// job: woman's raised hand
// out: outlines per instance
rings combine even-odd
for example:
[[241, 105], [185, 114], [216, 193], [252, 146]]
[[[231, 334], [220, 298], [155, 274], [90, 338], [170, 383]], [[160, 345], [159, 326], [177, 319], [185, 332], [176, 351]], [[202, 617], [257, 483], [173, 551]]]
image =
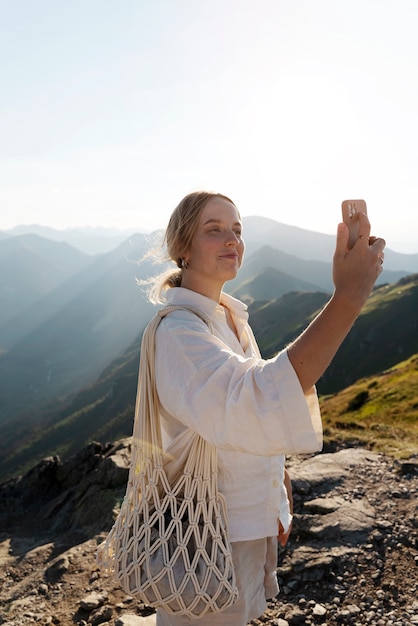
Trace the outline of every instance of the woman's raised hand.
[[333, 276], [335, 291], [330, 300], [308, 327], [287, 349], [288, 355], [305, 393], [315, 384], [325, 371], [362, 309], [382, 269], [385, 240], [370, 236], [370, 224], [366, 215], [362, 213], [359, 216], [360, 224], [358, 238], [351, 250], [348, 248], [349, 234], [348, 228], [343, 222], [338, 226], [336, 246], [333, 263]]
[[383, 268], [383, 264], [385, 243], [384, 239], [370, 236], [370, 223], [366, 214], [359, 212], [359, 235], [352, 249], [348, 249], [349, 234], [347, 225], [343, 223], [338, 225], [336, 248], [333, 263], [333, 277], [336, 297], [347, 300], [347, 306], [352, 307], [360, 312], [374, 286], [375, 282]]
[[347, 305], [357, 308], [359, 313], [373, 288], [375, 282], [383, 268], [383, 251], [386, 244], [385, 240], [378, 237], [370, 237], [370, 223], [366, 213], [359, 213], [358, 218], [360, 222], [358, 238], [351, 250], [348, 249], [348, 228], [346, 224], [342, 223], [338, 225], [337, 240], [334, 257], [333, 270], [333, 277], [336, 297], [346, 299]]

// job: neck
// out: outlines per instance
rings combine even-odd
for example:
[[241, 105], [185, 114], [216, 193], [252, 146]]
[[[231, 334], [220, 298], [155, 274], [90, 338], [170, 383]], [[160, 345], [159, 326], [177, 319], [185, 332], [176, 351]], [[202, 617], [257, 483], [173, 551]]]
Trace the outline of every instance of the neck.
[[181, 283], [181, 287], [192, 290], [213, 300], [219, 304], [223, 287], [223, 284], [215, 284], [211, 282], [202, 282], [202, 279], [197, 280], [193, 280], [193, 275], [188, 271], [183, 273], [183, 275]]

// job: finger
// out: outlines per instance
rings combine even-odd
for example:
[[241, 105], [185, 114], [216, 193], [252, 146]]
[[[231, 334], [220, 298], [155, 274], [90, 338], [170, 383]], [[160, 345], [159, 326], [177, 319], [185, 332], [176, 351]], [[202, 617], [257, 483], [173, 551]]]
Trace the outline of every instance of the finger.
[[379, 242], [378, 245], [380, 246], [384, 245], [383, 246], [382, 250], [386, 245], [386, 241], [383, 239], [379, 237], [374, 236], [370, 236], [369, 239], [369, 245], [372, 246], [377, 242]]
[[369, 245], [370, 232], [371, 228], [370, 222], [367, 215], [363, 212], [359, 212], [358, 215], [359, 226], [358, 233], [358, 240], [363, 242]]
[[345, 223], [339, 223], [338, 226], [337, 231], [336, 244], [335, 255], [344, 256], [348, 250], [349, 242], [349, 229]]
[[380, 256], [384, 255], [383, 251], [386, 245], [386, 241], [382, 238], [380, 238], [374, 237], [372, 242], [370, 244], [371, 246], [378, 254]]
[[278, 540], [280, 545], [283, 547], [285, 547], [289, 539], [290, 535], [290, 528], [289, 531], [278, 536]]

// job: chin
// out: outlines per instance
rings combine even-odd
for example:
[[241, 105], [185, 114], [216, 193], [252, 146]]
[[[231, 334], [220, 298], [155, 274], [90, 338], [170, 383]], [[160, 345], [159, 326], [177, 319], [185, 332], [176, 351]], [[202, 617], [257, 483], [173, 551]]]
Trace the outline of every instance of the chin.
[[229, 281], [235, 279], [238, 274], [238, 269], [234, 270], [230, 270], [232, 271], [228, 272], [224, 279], [225, 281]]

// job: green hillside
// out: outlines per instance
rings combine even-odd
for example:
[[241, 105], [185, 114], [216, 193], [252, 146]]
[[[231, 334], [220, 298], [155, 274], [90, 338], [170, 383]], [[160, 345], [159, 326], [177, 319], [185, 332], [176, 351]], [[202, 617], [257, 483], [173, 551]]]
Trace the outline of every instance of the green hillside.
[[255, 302], [249, 306], [251, 324], [261, 351], [264, 357], [269, 358], [273, 356], [291, 341], [297, 337], [315, 315], [324, 305], [330, 296], [322, 292], [298, 292], [288, 292], [275, 300], [261, 302]]
[[362, 379], [355, 384], [333, 395], [321, 398], [321, 407], [325, 429], [325, 443], [329, 445], [342, 444], [357, 444], [398, 457], [406, 458], [417, 453], [418, 447], [418, 354], [377, 375]]
[[[352, 384], [361, 377], [373, 375], [386, 369], [418, 352], [418, 273], [404, 278], [396, 283], [379, 287], [371, 295], [361, 314], [343, 343], [330, 366], [318, 383], [318, 388], [322, 394], [334, 393]], [[260, 306], [255, 303], [251, 307], [252, 326], [264, 357], [272, 357], [288, 343], [299, 335], [313, 316], [320, 308], [327, 298], [324, 294], [294, 294], [290, 293], [275, 301], [264, 303]], [[313, 306], [317, 301], [317, 309], [308, 316], [307, 301]]]
[[380, 287], [373, 292], [357, 321], [336, 355], [331, 366], [318, 384], [318, 388], [325, 394], [336, 392], [350, 385], [360, 378], [378, 373], [413, 355], [418, 353], [418, 273], [402, 279], [396, 283]]

